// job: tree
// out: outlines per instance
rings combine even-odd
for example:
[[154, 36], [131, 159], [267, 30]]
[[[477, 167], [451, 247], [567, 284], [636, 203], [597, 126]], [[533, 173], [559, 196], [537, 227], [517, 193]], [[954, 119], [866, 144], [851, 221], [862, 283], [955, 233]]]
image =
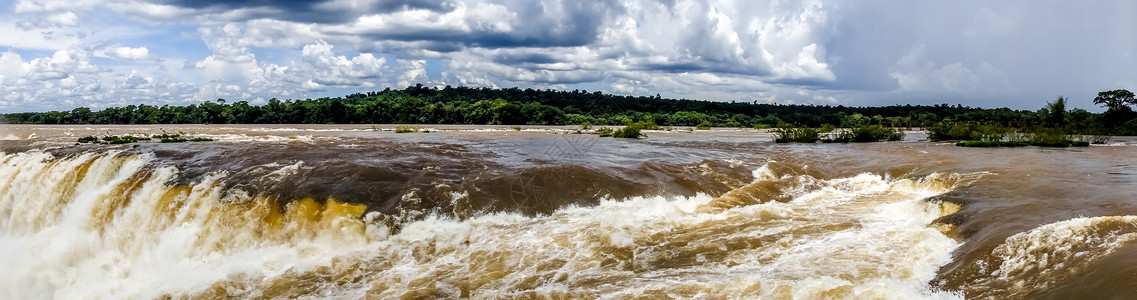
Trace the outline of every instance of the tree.
[[1046, 108], [1047, 113], [1044, 115], [1045, 123], [1054, 126], [1061, 126], [1065, 125], [1066, 103], [1065, 98], [1060, 96], [1056, 100], [1052, 102], [1048, 102]]
[[1098, 96], [1093, 100], [1095, 104], [1104, 105], [1109, 110], [1117, 110], [1129, 104], [1137, 104], [1134, 93], [1124, 89], [1117, 89], [1119, 90], [1106, 91], [1098, 93]]

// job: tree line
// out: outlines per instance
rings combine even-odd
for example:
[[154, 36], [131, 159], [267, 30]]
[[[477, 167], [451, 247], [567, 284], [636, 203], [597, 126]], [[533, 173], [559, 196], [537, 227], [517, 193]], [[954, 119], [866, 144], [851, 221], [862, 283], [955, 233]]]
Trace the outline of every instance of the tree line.
[[272, 99], [260, 106], [244, 101], [230, 102], [224, 99], [183, 106], [131, 105], [94, 110], [84, 107], [61, 111], [3, 114], [4, 122], [14, 124], [460, 124], [519, 125], [624, 125], [648, 118], [661, 126], [693, 126], [704, 124], [721, 127], [777, 127], [784, 124], [819, 127], [825, 124], [840, 126], [869, 123], [893, 127], [929, 127], [941, 122], [972, 122], [1022, 128], [1060, 124], [1073, 131], [1097, 134], [1137, 135], [1137, 113], [1129, 106], [1137, 104], [1130, 91], [1120, 90], [1101, 92], [1094, 102], [1109, 109], [1103, 113], [1092, 113], [1082, 109], [1066, 109], [1063, 100], [1061, 107], [1054, 107], [1053, 102], [1038, 110], [989, 109], [946, 104], [932, 105], [900, 105], [869, 107], [772, 104], [753, 102], [726, 102], [663, 98], [659, 96], [623, 96], [579, 90], [566, 91], [507, 88], [502, 89], [460, 87], [428, 88], [420, 84], [400, 90], [387, 88], [381, 91], [353, 94], [342, 97], [295, 100]]

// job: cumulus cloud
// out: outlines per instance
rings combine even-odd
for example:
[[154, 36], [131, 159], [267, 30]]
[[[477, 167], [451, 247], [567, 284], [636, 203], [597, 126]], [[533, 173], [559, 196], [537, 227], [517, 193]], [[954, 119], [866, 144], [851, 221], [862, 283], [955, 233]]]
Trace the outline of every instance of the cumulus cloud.
[[960, 62], [949, 63], [941, 66], [932, 61], [928, 61], [924, 56], [925, 46], [921, 45], [914, 48], [905, 56], [900, 59], [890, 76], [896, 79], [901, 91], [911, 92], [916, 91], [930, 92], [965, 93], [969, 92], [1008, 93], [1013, 91], [1006, 74], [985, 61], [974, 67], [966, 67]]
[[78, 20], [78, 16], [72, 12], [68, 11], [66, 12], [44, 15], [38, 15], [16, 23], [17, 26], [23, 29], [27, 30], [51, 28], [57, 28], [74, 27], [79, 25]]
[[128, 74], [119, 74], [108, 68], [94, 65], [91, 59], [93, 55], [90, 49], [76, 47], [57, 51], [48, 56], [25, 58], [11, 50], [0, 55], [0, 109], [11, 111], [23, 111], [35, 108], [68, 109], [81, 106], [99, 108], [115, 105], [146, 103], [154, 105], [161, 104], [183, 104], [192, 99], [190, 91], [194, 90], [193, 84], [182, 82], [137, 71], [132, 71]]
[[386, 62], [386, 58], [376, 58], [372, 53], [362, 53], [350, 59], [342, 55], [338, 56], [333, 52], [333, 46], [321, 41], [314, 44], [305, 45], [301, 52], [306, 61], [313, 65], [316, 76], [315, 81], [323, 85], [332, 85], [355, 86], [367, 85], [374, 86], [369, 80], [379, 77], [383, 72]]
[[198, 12], [193, 9], [186, 8], [160, 3], [151, 3], [139, 1], [123, 1], [121, 2], [111, 2], [106, 4], [108, 8], [118, 13], [145, 21], [152, 24], [157, 24], [175, 22], [183, 18], [195, 15]]
[[429, 81], [425, 68], [426, 64], [426, 60], [409, 60], [397, 59], [396, 63], [402, 70], [396, 81], [395, 86], [410, 86], [419, 83], [425, 83]]
[[108, 47], [101, 50], [95, 55], [118, 59], [135, 61], [158, 60], [157, 55], [152, 54], [147, 47]]
[[152, 84], [155, 79], [140, 74], [136, 71], [132, 71], [130, 74], [123, 79], [119, 87], [125, 89], [146, 89], [153, 88]]
[[99, 67], [91, 63], [90, 59], [91, 55], [86, 49], [74, 48], [56, 51], [51, 57], [36, 58], [28, 62], [26, 78], [37, 80], [51, 80], [64, 78], [74, 74], [91, 74], [99, 71]]
[[[1136, 20], [1127, 15], [1137, 4], [1118, 0], [1090, 4], [1018, 0], [998, 3], [974, 0], [954, 2], [719, 0], [611, 0], [589, 1], [543, 0], [390, 0], [251, 1], [123, 0], [18, 0], [1, 12], [0, 45], [10, 48], [0, 59], [2, 107], [60, 107], [91, 100], [103, 105], [124, 101], [189, 102], [221, 98], [246, 100], [327, 96], [422, 83], [497, 87], [582, 88], [625, 94], [767, 102], [871, 105], [948, 99], [971, 105], [990, 103], [992, 99], [1012, 99], [1033, 107], [1027, 99], [1042, 96], [1090, 94], [1102, 89], [1136, 88], [1137, 70], [1115, 66], [1137, 64]], [[1097, 22], [1054, 22], [1092, 17]], [[1072, 105], [1089, 102], [1074, 96]], [[114, 28], [132, 28], [130, 32], [115, 32]]]

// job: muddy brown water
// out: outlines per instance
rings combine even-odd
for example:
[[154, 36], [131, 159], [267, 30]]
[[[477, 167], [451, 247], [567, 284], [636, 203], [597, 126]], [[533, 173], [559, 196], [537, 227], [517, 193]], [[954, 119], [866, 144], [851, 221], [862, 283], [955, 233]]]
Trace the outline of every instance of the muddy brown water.
[[[12, 271], [0, 277], [0, 296], [7, 298], [157, 298], [281, 298], [599, 298], [1137, 298], [1137, 193], [1137, 147], [1131, 138], [1113, 138], [1110, 145], [1076, 148], [975, 149], [925, 141], [922, 132], [909, 132], [904, 141], [866, 144], [775, 144], [766, 132], [733, 129], [660, 131], [636, 141], [576, 133], [572, 127], [423, 126], [429, 133], [393, 133], [394, 125], [174, 126], [4, 126], [0, 129], [4, 185], [0, 190], [0, 266]], [[174, 131], [215, 139], [211, 142], [163, 144], [153, 141], [124, 145], [74, 145], [76, 138], [89, 135], [145, 135]]]

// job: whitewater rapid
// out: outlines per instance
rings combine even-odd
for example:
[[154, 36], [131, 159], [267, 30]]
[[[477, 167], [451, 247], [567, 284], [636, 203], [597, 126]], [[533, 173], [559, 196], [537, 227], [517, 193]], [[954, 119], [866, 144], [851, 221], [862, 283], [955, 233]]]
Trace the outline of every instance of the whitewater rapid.
[[[215, 172], [189, 185], [172, 185], [180, 171], [176, 167], [156, 165], [154, 155], [106, 151], [58, 157], [40, 151], [4, 154], [0, 166], [0, 251], [0, 297], [11, 299], [123, 299], [236, 297], [241, 298], [394, 298], [514, 298], [537, 297], [602, 298], [664, 297], [691, 298], [961, 298], [960, 292], [939, 290], [930, 284], [940, 266], [950, 261], [960, 242], [945, 234], [950, 226], [932, 222], [958, 208], [933, 198], [974, 180], [976, 174], [937, 174], [916, 178], [895, 178], [867, 173], [841, 178], [816, 178], [802, 167], [770, 162], [753, 172], [753, 182], [720, 196], [602, 198], [596, 206], [565, 206], [550, 214], [533, 216], [503, 212], [459, 218], [431, 213], [392, 228], [363, 205], [340, 203], [331, 199], [278, 199], [225, 188], [226, 172]], [[279, 165], [265, 176], [294, 176], [299, 164]], [[466, 195], [455, 192], [455, 202]]]

